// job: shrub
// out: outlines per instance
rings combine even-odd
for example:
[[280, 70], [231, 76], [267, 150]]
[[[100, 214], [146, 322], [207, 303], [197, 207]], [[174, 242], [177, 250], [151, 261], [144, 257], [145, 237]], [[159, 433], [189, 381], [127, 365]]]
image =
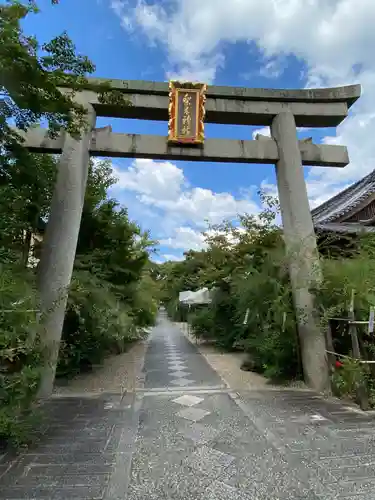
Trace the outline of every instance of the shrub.
[[[301, 375], [297, 332], [289, 278], [280, 261], [275, 256], [271, 259], [265, 259], [263, 266], [259, 271], [255, 269], [249, 269], [245, 276], [235, 280], [233, 288], [233, 299], [236, 304], [237, 323], [241, 326], [235, 342], [244, 348], [250, 355], [257, 370], [272, 379], [286, 379], [295, 378]], [[248, 309], [247, 322], [243, 324]]]
[[0, 266], [0, 440], [17, 445], [28, 440], [30, 423], [33, 419], [34, 410], [33, 405], [38, 389], [43, 358], [37, 331], [37, 301], [31, 278], [25, 269], [21, 271], [13, 267], [5, 269]]
[[131, 314], [136, 325], [141, 328], [151, 327], [151, 326], [155, 325], [156, 317], [158, 312], [157, 289], [157, 285], [148, 274], [144, 274], [138, 283], [132, 287], [132, 298], [129, 304], [131, 308]]
[[370, 397], [369, 399], [371, 407], [375, 405], [375, 390], [374, 383], [368, 366], [362, 364], [355, 360], [347, 358], [345, 358], [341, 361], [336, 363], [336, 366], [331, 377], [333, 393], [339, 397], [346, 397], [358, 402], [357, 399], [357, 391], [360, 386], [367, 388]]
[[207, 306], [194, 310], [189, 316], [189, 322], [191, 326], [193, 334], [197, 339], [204, 339], [206, 340], [215, 338], [214, 324], [214, 313], [212, 307]]
[[[268, 256], [264, 254], [262, 265], [256, 267], [248, 266], [246, 271], [222, 281], [214, 294], [212, 304], [194, 312], [190, 317], [191, 324], [194, 334], [198, 337], [208, 339], [214, 339], [218, 345], [226, 349], [240, 348], [246, 351], [251, 359], [255, 370], [272, 379], [289, 379], [301, 376], [301, 371], [296, 324], [289, 278], [284, 265], [284, 258], [280, 252], [270, 252]], [[244, 317], [248, 317], [245, 325]]]
[[99, 364], [108, 353], [119, 353], [124, 351], [130, 343], [140, 338], [140, 334], [129, 311], [124, 304], [120, 303], [112, 293], [108, 285], [96, 278], [88, 272], [80, 271], [75, 274], [72, 282], [64, 324], [62, 342], [60, 349], [58, 368], [57, 372], [58, 376], [72, 376], [83, 370], [91, 369], [94, 365]]
[[188, 308], [184, 305], [179, 303], [178, 299], [168, 301], [165, 305], [167, 313], [169, 317], [172, 321], [181, 322], [186, 322], [188, 318]]

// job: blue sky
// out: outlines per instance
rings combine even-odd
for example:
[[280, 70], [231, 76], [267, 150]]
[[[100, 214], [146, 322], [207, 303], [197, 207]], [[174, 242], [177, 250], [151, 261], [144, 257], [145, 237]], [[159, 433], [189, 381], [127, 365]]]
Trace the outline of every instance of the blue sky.
[[[375, 118], [374, 65], [368, 45], [375, 42], [372, 22], [375, 18], [375, 3], [369, 0], [326, 0], [323, 9], [321, 0], [300, 1], [210, 0], [121, 0], [60, 0], [59, 6], [50, 6], [50, 0], [39, 0], [41, 14], [29, 16], [25, 22], [25, 30], [43, 42], [66, 30], [80, 53], [87, 55], [96, 65], [95, 75], [106, 78], [135, 79], [166, 81], [171, 77], [179, 76], [222, 85], [277, 88], [302, 88], [306, 86], [331, 86], [358, 82], [364, 85], [365, 95], [355, 107], [351, 116], [337, 131], [333, 129], [299, 131], [300, 137], [312, 136], [315, 142], [343, 143], [349, 147], [351, 165], [344, 170], [314, 168], [305, 170], [310, 202], [315, 206], [373, 168], [374, 148], [370, 130]], [[216, 222], [244, 211], [256, 213], [260, 207], [256, 193], [261, 185], [272, 193], [276, 191], [273, 165], [238, 165], [184, 162], [176, 163], [117, 159], [112, 163], [120, 182], [110, 193], [128, 208], [129, 215], [161, 242], [158, 259], [180, 258], [187, 248], [199, 248], [202, 244], [201, 230], [205, 228], [205, 219]], [[111, 124], [114, 131], [167, 135], [167, 123], [99, 118], [98, 127]], [[206, 137], [250, 139], [256, 128], [206, 124]]]

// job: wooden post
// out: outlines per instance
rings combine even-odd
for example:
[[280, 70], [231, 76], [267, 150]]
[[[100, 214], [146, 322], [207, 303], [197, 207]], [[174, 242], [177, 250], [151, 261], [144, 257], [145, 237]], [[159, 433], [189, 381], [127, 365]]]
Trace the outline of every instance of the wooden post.
[[[361, 355], [358, 338], [356, 326], [354, 322], [355, 321], [354, 312], [354, 300], [355, 292], [356, 291], [352, 290], [350, 306], [349, 311], [349, 332], [351, 336], [352, 345], [353, 353], [353, 357], [358, 360], [361, 360]], [[362, 410], [369, 410], [369, 404], [367, 388], [364, 380], [361, 381], [357, 389], [357, 395], [360, 406]]]
[[[327, 351], [334, 352], [335, 352], [333, 342], [330, 320], [328, 318], [328, 321], [326, 331], [326, 337]], [[335, 355], [331, 354], [328, 354], [328, 361], [330, 373], [334, 372], [333, 371], [333, 368], [335, 364], [336, 359]]]

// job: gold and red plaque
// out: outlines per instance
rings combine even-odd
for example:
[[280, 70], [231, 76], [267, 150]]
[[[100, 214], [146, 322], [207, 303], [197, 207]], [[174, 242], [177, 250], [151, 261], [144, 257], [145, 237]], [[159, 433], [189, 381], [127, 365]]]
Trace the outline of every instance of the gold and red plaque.
[[169, 127], [168, 142], [174, 144], [198, 145], [204, 143], [204, 129], [205, 107], [206, 98], [205, 94], [207, 86], [201, 83], [196, 83], [171, 81], [169, 84], [170, 93], [169, 94]]

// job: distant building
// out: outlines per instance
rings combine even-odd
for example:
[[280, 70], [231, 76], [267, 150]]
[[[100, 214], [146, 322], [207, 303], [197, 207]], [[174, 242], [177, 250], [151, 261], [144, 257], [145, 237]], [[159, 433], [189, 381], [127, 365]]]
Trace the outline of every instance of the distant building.
[[315, 229], [318, 234], [331, 233], [341, 233], [346, 235], [367, 232], [375, 232], [375, 169], [374, 171], [316, 208], [312, 210], [312, 216]]

